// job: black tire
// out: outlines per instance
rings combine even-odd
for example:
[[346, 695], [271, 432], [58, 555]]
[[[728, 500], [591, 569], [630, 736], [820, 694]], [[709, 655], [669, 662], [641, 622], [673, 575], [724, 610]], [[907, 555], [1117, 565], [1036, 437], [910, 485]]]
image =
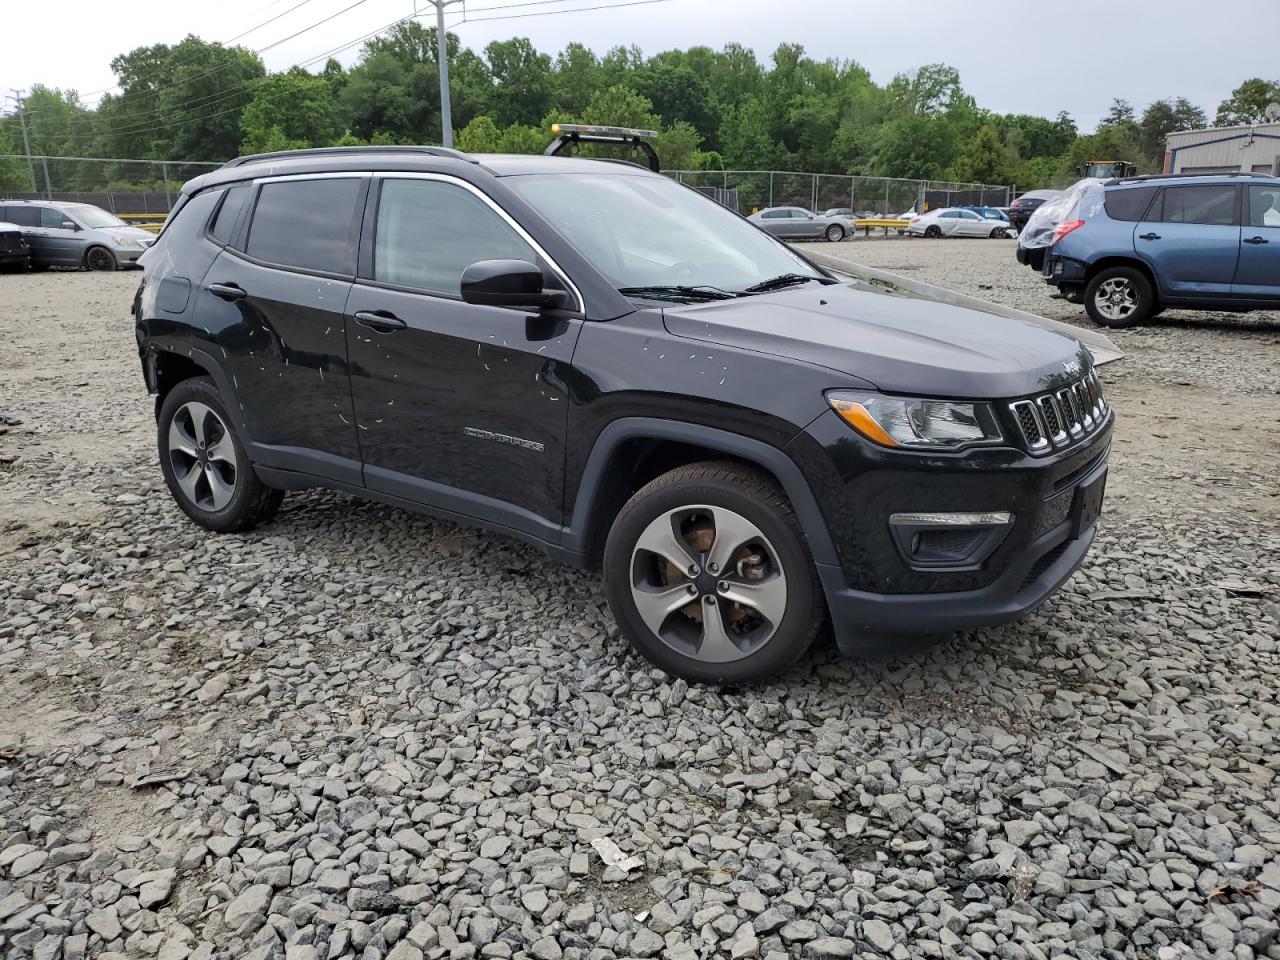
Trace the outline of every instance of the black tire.
[[1155, 295], [1151, 283], [1141, 271], [1130, 267], [1111, 267], [1101, 271], [1091, 279], [1085, 289], [1084, 302], [1088, 315], [1096, 324], [1111, 328], [1123, 328], [1143, 323], [1151, 317], [1156, 307]]
[[843, 240], [846, 234], [844, 229], [840, 225], [833, 224], [828, 227], [825, 232], [825, 237], [828, 242], [837, 242]]
[[[270, 519], [280, 507], [285, 492], [267, 487], [258, 479], [218, 389], [209, 378], [201, 377], [182, 381], [171, 389], [160, 408], [156, 431], [161, 468], [168, 488], [177, 504], [196, 524], [215, 532], [242, 532]], [[235, 466], [229, 475], [232, 482], [225, 484], [227, 473], [224, 466], [217, 467], [225, 485], [229, 485], [233, 491], [226, 503], [216, 504], [216, 497], [210, 496], [205, 507], [184, 490], [176, 473], [178, 462], [186, 456], [171, 446], [171, 428], [176, 417], [190, 404], [202, 405], [212, 411], [224, 429], [208, 440], [209, 452], [225, 437], [234, 451]], [[214, 460], [191, 457], [186, 462], [205, 464]], [[211, 484], [206, 480], [203, 489], [211, 491]], [[205, 443], [200, 444], [200, 451], [205, 452]]]
[[1007, 228], [1001, 227], [993, 228], [989, 235], [989, 239], [1006, 239], [1006, 232]]
[[106, 247], [94, 246], [85, 251], [83, 261], [85, 268], [92, 271], [115, 271], [119, 269], [119, 264], [114, 254]]
[[930, 239], [937, 239], [942, 236], [942, 232], [939, 226], [935, 225], [930, 225], [925, 229], [924, 236]]
[[[752, 469], [727, 462], [701, 462], [673, 470], [648, 483], [627, 502], [614, 520], [604, 549], [603, 580], [610, 607], [622, 633], [642, 656], [668, 673], [695, 683], [735, 684], [771, 678], [789, 667], [806, 652], [825, 622], [825, 601], [807, 545], [785, 493], [767, 476]], [[633, 593], [640, 538], [660, 517], [699, 505], [720, 509], [747, 521], [760, 532], [773, 555], [769, 559], [785, 582], [785, 608], [772, 630], [758, 646], [729, 661], [710, 662], [674, 648], [647, 625], [639, 611]], [[735, 604], [703, 594], [702, 600], [728, 612], [731, 625]], [[721, 570], [706, 577], [737, 578], [733, 570]], [[702, 553], [699, 562], [711, 571], [710, 553]], [[669, 617], [686, 616], [679, 609]], [[689, 604], [697, 608], [696, 593]], [[671, 589], [671, 581], [657, 589]]]

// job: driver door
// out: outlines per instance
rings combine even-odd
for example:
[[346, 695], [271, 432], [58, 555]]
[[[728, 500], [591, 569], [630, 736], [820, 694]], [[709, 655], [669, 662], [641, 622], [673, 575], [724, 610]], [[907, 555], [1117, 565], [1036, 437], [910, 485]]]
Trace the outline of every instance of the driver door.
[[347, 338], [356, 424], [367, 488], [550, 538], [563, 520], [562, 488], [571, 358], [582, 321], [572, 314], [467, 304], [459, 295], [462, 271], [473, 262], [491, 259], [516, 259], [549, 265], [527, 234], [478, 189], [458, 179], [438, 174], [377, 176], [366, 207], [359, 274], [348, 301]]
[[86, 245], [83, 237], [84, 233], [74, 221], [61, 209], [47, 206], [40, 208], [40, 225], [37, 229], [44, 252], [41, 257], [47, 262], [63, 265], [80, 265]]

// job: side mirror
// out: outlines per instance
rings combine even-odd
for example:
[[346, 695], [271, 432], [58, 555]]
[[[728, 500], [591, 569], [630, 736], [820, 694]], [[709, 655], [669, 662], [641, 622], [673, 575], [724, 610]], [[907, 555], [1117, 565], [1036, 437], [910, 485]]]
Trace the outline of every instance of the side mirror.
[[471, 304], [507, 307], [530, 307], [561, 306], [565, 300], [562, 291], [545, 289], [543, 272], [537, 265], [523, 260], [497, 259], [477, 261], [464, 269], [461, 279], [461, 296], [464, 301]]
[[72, 221], [67, 220], [60, 223], [60, 228], [76, 231], [80, 229], [79, 225]]

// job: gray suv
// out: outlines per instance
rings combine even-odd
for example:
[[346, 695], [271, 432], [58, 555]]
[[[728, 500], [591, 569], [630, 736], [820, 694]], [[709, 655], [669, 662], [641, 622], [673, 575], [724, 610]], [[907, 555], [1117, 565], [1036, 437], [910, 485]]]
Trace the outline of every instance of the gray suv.
[[0, 220], [19, 225], [30, 248], [30, 262], [33, 267], [70, 266], [98, 270], [114, 270], [125, 265], [132, 265], [155, 240], [154, 234], [128, 224], [112, 214], [92, 204], [54, 201], [9, 201], [0, 201]]

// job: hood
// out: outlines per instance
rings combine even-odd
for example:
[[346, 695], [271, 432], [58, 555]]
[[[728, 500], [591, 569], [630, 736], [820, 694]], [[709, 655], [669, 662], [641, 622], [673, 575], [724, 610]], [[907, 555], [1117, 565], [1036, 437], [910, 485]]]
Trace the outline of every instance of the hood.
[[133, 226], [128, 226], [114, 227], [110, 227], [96, 228], [113, 235], [153, 241], [156, 237], [155, 233]]
[[755, 297], [667, 308], [663, 311], [666, 328], [674, 336], [789, 358], [855, 376], [886, 392], [922, 396], [980, 399], [1011, 398], [1042, 392], [1079, 379], [1092, 362], [1088, 351], [1075, 340], [1024, 321], [961, 306], [847, 286], [807, 284], [801, 287]]

